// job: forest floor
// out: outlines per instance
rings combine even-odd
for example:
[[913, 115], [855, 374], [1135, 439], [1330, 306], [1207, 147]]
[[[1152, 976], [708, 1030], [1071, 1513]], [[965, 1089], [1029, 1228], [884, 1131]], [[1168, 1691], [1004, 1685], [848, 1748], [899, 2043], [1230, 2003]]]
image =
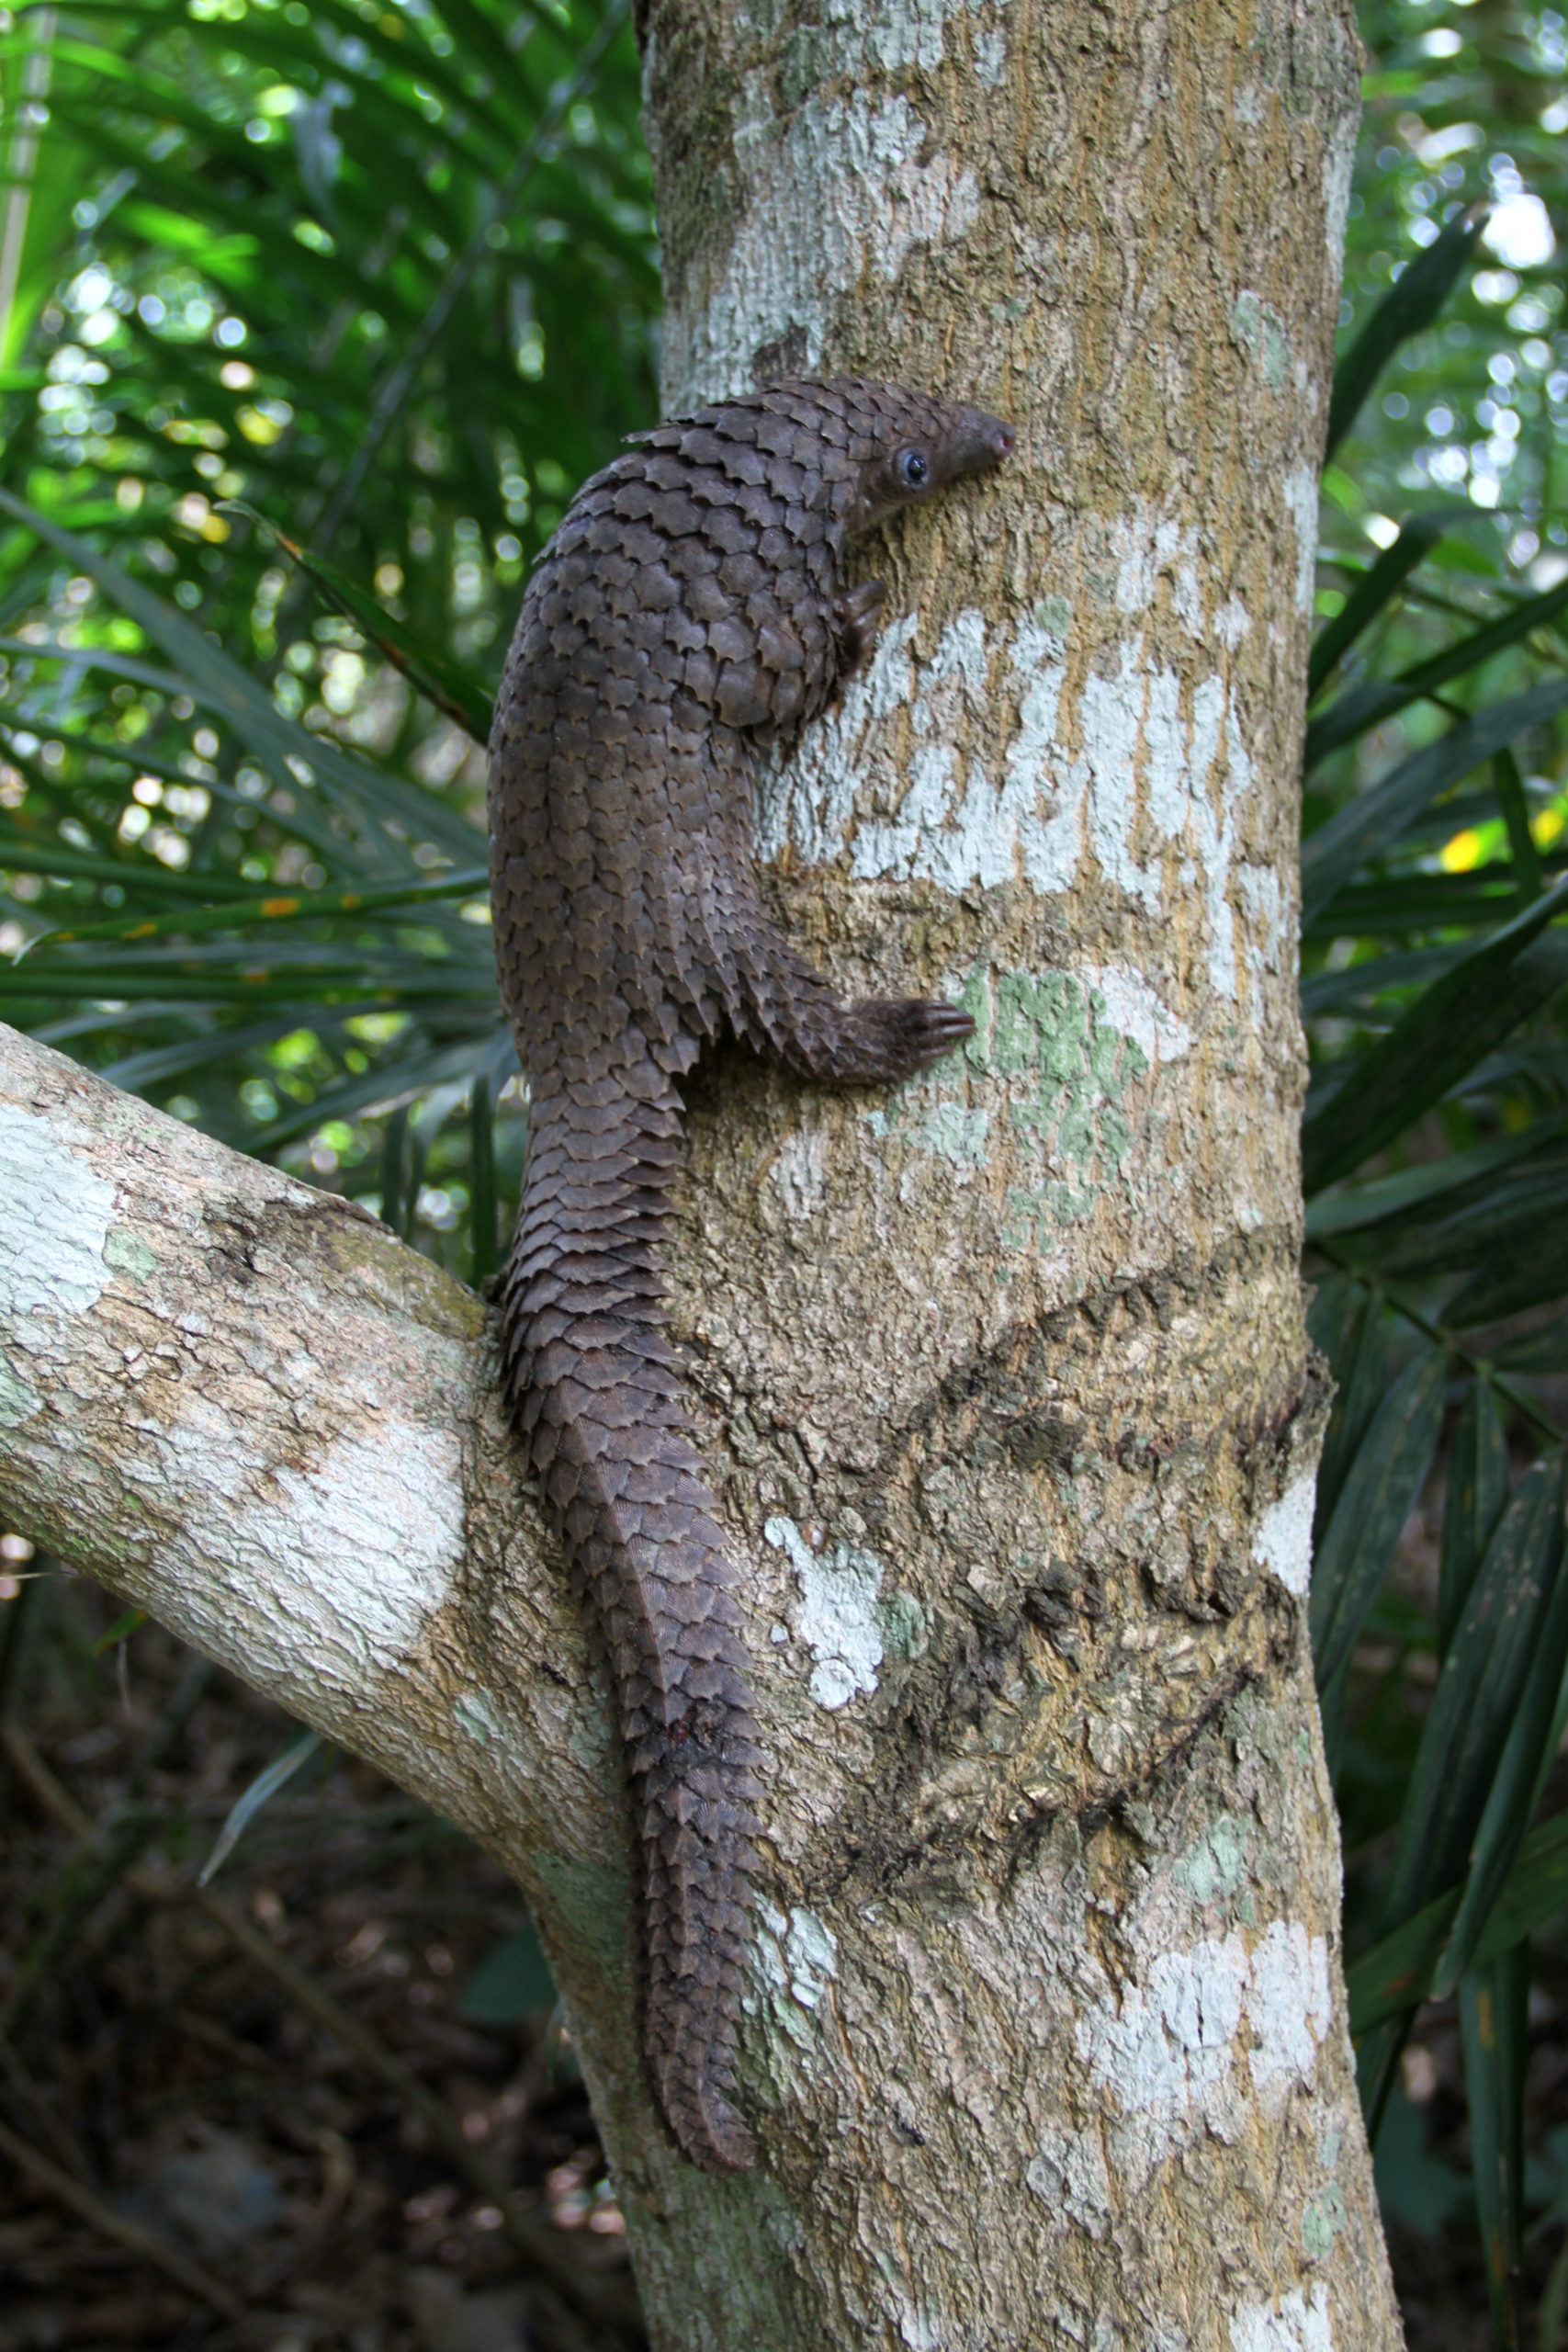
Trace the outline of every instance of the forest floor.
[[16, 1587], [0, 1619], [0, 2352], [637, 2352], [642, 2337], [624, 2237], [586, 2098], [514, 1887], [470, 1840], [368, 1768], [322, 1748], [256, 1813], [204, 1896], [194, 1883], [236, 1800], [299, 1734], [288, 1717], [149, 1623], [104, 1646], [119, 1611], [96, 1587], [62, 1573]]
[[[0, 2352], [638, 2352], [643, 2344], [624, 2234], [585, 2096], [515, 1889], [468, 1839], [367, 1766], [321, 1747], [253, 1814], [205, 1893], [195, 1883], [237, 1800], [299, 1736], [290, 1719], [149, 1623], [121, 1633], [117, 1603], [65, 1572], [18, 1577], [0, 1561]], [[1411, 2352], [1488, 2352], [1492, 2342], [1481, 2249], [1470, 2202], [1457, 2029], [1438, 2009], [1425, 2012], [1406, 2061], [1407, 2112], [1390, 2234]], [[1568, 2060], [1550, 2003], [1531, 2069], [1536, 2139], [1565, 2109]], [[1538, 2299], [1555, 2237], [1530, 2262]]]

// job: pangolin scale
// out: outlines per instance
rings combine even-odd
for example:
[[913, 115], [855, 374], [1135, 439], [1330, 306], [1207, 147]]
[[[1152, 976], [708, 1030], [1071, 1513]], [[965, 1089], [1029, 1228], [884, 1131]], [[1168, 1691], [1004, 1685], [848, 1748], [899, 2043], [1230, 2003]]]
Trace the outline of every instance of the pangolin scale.
[[738, 1585], [697, 1453], [667, 1325], [660, 1263], [682, 1133], [681, 1080], [705, 1045], [727, 1030], [807, 1079], [843, 1085], [895, 1081], [928, 1066], [971, 1031], [966, 1015], [931, 1000], [841, 1001], [764, 910], [752, 858], [753, 737], [791, 735], [823, 708], [874, 641], [886, 593], [879, 582], [844, 588], [843, 543], [897, 506], [1001, 462], [1013, 436], [998, 418], [873, 381], [792, 381], [648, 431], [578, 492], [529, 582], [499, 694], [491, 746], [490, 834], [495, 949], [502, 992], [531, 1091], [530, 1137], [520, 1216], [502, 1288], [506, 1379], [512, 1408], [605, 1634], [618, 1691], [645, 1870], [645, 2045], [656, 2093], [679, 2143], [699, 2166], [728, 2172], [754, 2161], [752, 2138], [733, 2104], [735, 2038], [747, 1935], [759, 1752]]

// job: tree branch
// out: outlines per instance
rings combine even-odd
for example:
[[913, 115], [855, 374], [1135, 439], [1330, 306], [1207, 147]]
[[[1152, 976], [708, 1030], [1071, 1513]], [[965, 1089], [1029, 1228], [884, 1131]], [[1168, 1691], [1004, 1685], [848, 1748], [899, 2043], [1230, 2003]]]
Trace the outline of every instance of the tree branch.
[[10, 1210], [0, 1240], [0, 1494], [12, 1524], [67, 1562], [123, 1591], [201, 1651], [438, 1805], [518, 1870], [544, 1835], [555, 1853], [603, 1861], [619, 1854], [608, 1710], [590, 1686], [581, 1622], [562, 1587], [505, 1422], [479, 1302], [361, 1212], [211, 1141], [11, 1030], [0, 1028], [0, 1178]]

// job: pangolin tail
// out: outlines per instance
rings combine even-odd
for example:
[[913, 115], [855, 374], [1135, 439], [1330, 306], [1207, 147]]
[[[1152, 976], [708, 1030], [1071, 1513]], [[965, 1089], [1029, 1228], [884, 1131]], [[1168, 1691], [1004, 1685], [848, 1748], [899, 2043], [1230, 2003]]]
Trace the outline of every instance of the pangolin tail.
[[514, 1411], [560, 1523], [574, 1569], [597, 1607], [616, 1681], [645, 1874], [646, 2049], [656, 2091], [675, 2137], [693, 2162], [712, 2172], [741, 2169], [755, 2160], [751, 2138], [730, 2099], [753, 1854], [756, 1730], [735, 1579], [694, 1445], [675, 1355], [667, 1339], [659, 1261], [680, 1137], [680, 1105], [671, 1079], [649, 1059], [609, 1069], [604, 1053], [536, 1080], [523, 1204], [503, 1284], [508, 1385]]

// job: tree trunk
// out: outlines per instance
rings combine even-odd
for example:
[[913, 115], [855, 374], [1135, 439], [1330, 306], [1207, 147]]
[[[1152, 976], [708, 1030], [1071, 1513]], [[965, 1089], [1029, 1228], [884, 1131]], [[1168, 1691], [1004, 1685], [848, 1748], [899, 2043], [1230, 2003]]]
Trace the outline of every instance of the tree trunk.
[[643, 34], [666, 255], [670, 407], [788, 372], [847, 367], [986, 403], [1020, 427], [1010, 466], [865, 550], [893, 615], [869, 673], [766, 787], [760, 825], [779, 909], [848, 992], [952, 994], [977, 1022], [967, 1050], [895, 1093], [829, 1098], [727, 1051], [692, 1086], [687, 1210], [671, 1288], [736, 1553], [747, 1565], [767, 1765], [761, 1917], [742, 2043], [741, 2098], [763, 2150], [758, 2173], [715, 2181], [678, 2158], [656, 2123], [637, 2064], [626, 1827], [607, 1688], [503, 1431], [478, 1306], [370, 1224], [189, 1134], [19, 1039], [0, 1063], [0, 1144], [24, 1205], [0, 1254], [0, 1466], [16, 1521], [438, 1804], [498, 1852], [528, 1891], [567, 1998], [628, 2223], [654, 2345], [739, 2352], [1094, 2346], [1097, 2352], [1387, 2352], [1400, 2342], [1349, 2064], [1339, 1965], [1337, 1853], [1303, 1632], [1313, 1478], [1322, 1419], [1303, 1329], [1296, 1136], [1303, 1065], [1294, 992], [1296, 784], [1321, 439], [1355, 109], [1355, 36], [1340, 4], [803, 6], [652, 0]]

